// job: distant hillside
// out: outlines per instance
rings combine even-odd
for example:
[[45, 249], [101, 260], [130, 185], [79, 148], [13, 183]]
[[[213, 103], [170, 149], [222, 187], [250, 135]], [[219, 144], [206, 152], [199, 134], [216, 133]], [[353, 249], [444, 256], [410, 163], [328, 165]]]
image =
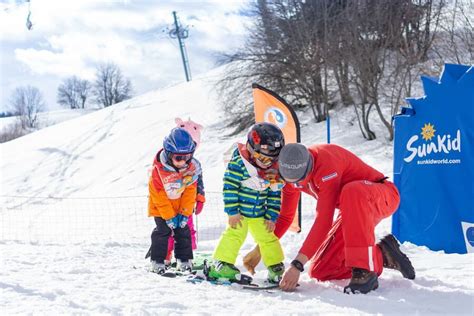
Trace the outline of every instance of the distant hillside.
[[[92, 112], [97, 111], [97, 109], [65, 109], [63, 110], [57, 110], [53, 111], [43, 112], [39, 114], [40, 120], [40, 124], [39, 129], [43, 128], [60, 123], [64, 121], [72, 119]], [[18, 120], [18, 116], [9, 116], [7, 117], [0, 117], [0, 130], [7, 128], [13, 124]]]

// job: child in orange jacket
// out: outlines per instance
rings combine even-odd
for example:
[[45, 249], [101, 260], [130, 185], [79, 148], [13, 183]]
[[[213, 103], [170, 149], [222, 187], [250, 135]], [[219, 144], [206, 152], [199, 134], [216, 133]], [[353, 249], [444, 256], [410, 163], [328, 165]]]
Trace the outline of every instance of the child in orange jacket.
[[200, 173], [200, 169], [193, 159], [195, 144], [189, 133], [181, 128], [173, 128], [163, 142], [163, 148], [157, 154], [154, 160], [152, 173], [149, 183], [149, 193], [148, 216], [154, 217], [156, 226], [151, 235], [151, 271], [160, 274], [165, 273], [165, 260], [168, 250], [168, 238], [173, 234], [175, 242], [174, 253], [178, 263], [178, 269], [185, 271], [191, 271], [193, 255], [190, 231], [187, 223], [189, 218], [192, 214], [196, 199], [197, 189], [197, 180]]
[[[184, 121], [180, 118], [176, 118], [175, 121], [178, 127], [183, 129], [187, 131], [191, 136], [196, 145], [196, 151], [200, 144], [201, 131], [203, 127], [199, 124], [189, 119], [186, 121]], [[196, 216], [202, 212], [205, 201], [205, 196], [203, 179], [202, 172], [200, 172], [198, 177], [197, 184], [197, 191], [196, 202], [194, 210]], [[190, 230], [191, 236], [192, 247], [193, 251], [197, 249], [197, 232], [194, 223], [193, 216], [191, 215], [188, 221], [188, 226]], [[165, 262], [166, 266], [167, 265], [171, 264], [172, 254], [174, 249], [174, 245], [175, 241], [173, 236], [170, 236], [168, 243], [168, 253]], [[200, 162], [194, 158], [193, 161], [198, 169], [200, 169]]]

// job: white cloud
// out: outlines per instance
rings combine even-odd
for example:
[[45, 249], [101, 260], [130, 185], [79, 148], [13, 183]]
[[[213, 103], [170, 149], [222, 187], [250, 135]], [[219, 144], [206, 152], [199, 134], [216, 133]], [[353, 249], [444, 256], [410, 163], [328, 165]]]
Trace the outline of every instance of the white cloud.
[[46, 50], [24, 49], [15, 49], [15, 55], [18, 60], [28, 65], [33, 72], [40, 75], [55, 75], [63, 77], [81, 73], [84, 68], [81, 58], [76, 54], [57, 53]]
[[[244, 25], [248, 19], [238, 13], [247, 1], [97, 1], [87, 0], [73, 1], [31, 0], [33, 31], [28, 31], [25, 26], [29, 6], [11, 1], [4, 3], [0, 6], [0, 40], [4, 43], [1, 47], [2, 61], [1, 75], [9, 80], [1, 79], [2, 93], [0, 97], [3, 101], [10, 91], [17, 86], [36, 83], [27, 81], [29, 77], [37, 81], [43, 78], [45, 82], [60, 82], [63, 78], [74, 75], [93, 80], [97, 62], [111, 61], [119, 65], [126, 76], [130, 77], [137, 94], [185, 79], [177, 40], [169, 39], [167, 32], [173, 25], [172, 11], [177, 11], [183, 26], [189, 26], [189, 37], [185, 42], [193, 76], [213, 68], [215, 52], [230, 51], [242, 44], [245, 33]], [[57, 86], [49, 85], [45, 96], [54, 96]], [[26, 65], [27, 71], [17, 72]], [[55, 100], [51, 98], [47, 103], [54, 104]], [[9, 60], [8, 64], [2, 60]], [[11, 64], [12, 59], [16, 65]]]

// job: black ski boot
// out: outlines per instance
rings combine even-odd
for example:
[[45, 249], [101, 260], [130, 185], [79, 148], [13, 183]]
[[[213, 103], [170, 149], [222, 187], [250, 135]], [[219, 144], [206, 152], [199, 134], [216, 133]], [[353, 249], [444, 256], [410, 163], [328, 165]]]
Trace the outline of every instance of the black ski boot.
[[411, 280], [415, 279], [415, 270], [408, 257], [400, 250], [400, 246], [398, 242], [392, 234], [386, 236], [377, 244], [380, 248], [382, 252], [383, 258], [383, 265], [385, 268], [398, 270], [402, 273], [403, 277]]
[[360, 293], [365, 294], [369, 292], [378, 288], [378, 278], [376, 273], [360, 268], [352, 268], [352, 277], [348, 285], [344, 289], [344, 293], [349, 294], [356, 294]]

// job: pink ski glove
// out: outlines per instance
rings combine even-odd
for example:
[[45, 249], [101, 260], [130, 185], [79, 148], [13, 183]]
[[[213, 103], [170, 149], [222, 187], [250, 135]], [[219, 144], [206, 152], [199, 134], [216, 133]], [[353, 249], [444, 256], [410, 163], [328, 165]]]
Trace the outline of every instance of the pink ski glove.
[[198, 215], [202, 212], [203, 207], [204, 203], [199, 201], [197, 203], [196, 201], [195, 210], [195, 214]]

